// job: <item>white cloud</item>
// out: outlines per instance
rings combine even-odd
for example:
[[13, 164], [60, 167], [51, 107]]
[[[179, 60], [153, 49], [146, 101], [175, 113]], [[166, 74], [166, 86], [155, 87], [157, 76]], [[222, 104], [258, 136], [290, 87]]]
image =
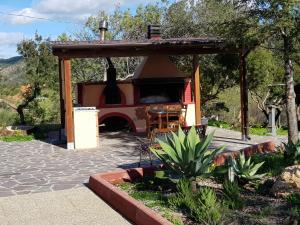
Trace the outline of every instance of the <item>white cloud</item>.
[[8, 58], [18, 55], [17, 50], [16, 52], [16, 48], [15, 46], [7, 45], [0, 45], [0, 58], [6, 58], [4, 59]]
[[15, 45], [19, 43], [20, 41], [24, 39], [24, 35], [22, 33], [16, 32], [0, 32], [0, 45]]
[[8, 58], [17, 55], [16, 49], [16, 45], [21, 41], [24, 39], [24, 34], [15, 32], [16, 33], [12, 33], [0, 32], [0, 58]]
[[[6, 16], [7, 20], [12, 24], [25, 24], [30, 23], [36, 20], [36, 18], [39, 18], [44, 16], [44, 15], [37, 12], [32, 8], [24, 8], [24, 9], [17, 11], [12, 12], [10, 13], [11, 15]], [[12, 16], [13, 15], [15, 16]], [[25, 16], [22, 16], [23, 15]], [[25, 17], [26, 16], [28, 17]]]
[[61, 19], [70, 20], [81, 20], [99, 11], [100, 10], [111, 11], [118, 5], [128, 7], [149, 2], [156, 2], [152, 0], [106, 0], [35, 0], [30, 7], [22, 9], [21, 10], [12, 12], [12, 14], [19, 15], [24, 15], [29, 16], [27, 17], [16, 16], [10, 15], [5, 18], [12, 24], [22, 24], [31, 23], [39, 19], [27, 18], [29, 17], [33, 17], [63, 20]]

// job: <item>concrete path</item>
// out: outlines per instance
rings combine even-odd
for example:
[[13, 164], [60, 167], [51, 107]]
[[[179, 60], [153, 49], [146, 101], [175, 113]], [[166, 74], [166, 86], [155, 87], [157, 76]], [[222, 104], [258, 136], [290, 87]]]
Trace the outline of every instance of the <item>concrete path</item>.
[[[101, 145], [99, 149], [71, 151], [45, 142], [35, 140], [35, 141], [19, 143], [10, 143], [0, 142], [0, 197], [15, 195], [19, 195], [68, 189], [80, 187], [87, 181], [90, 175], [102, 172], [116, 170], [122, 168], [137, 167], [139, 160], [139, 151], [135, 149], [139, 142], [132, 133], [110, 133], [100, 134]], [[211, 147], [216, 147], [222, 145], [227, 146], [227, 150], [238, 150], [247, 146], [268, 140], [276, 140], [271, 137], [254, 137], [251, 141], [245, 142], [240, 140], [241, 137], [239, 132], [216, 128], [209, 128], [208, 132], [215, 130], [215, 136]]]
[[77, 189], [51, 192], [34, 194], [6, 197], [0, 198], [0, 224], [3, 225], [129, 225], [130, 223], [107, 205], [105, 202], [98, 197], [86, 187], [82, 187]]

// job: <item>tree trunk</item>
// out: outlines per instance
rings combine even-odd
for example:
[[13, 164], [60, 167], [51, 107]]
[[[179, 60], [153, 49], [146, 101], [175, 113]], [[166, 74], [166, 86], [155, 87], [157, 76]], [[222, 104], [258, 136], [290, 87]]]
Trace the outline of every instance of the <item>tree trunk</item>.
[[285, 35], [285, 37], [283, 37], [284, 45], [284, 66], [285, 72], [286, 92], [286, 106], [287, 114], [288, 130], [288, 134], [289, 140], [291, 140], [295, 144], [298, 139], [298, 128], [297, 119], [296, 108], [296, 104], [295, 100], [296, 96], [294, 89], [293, 70], [292, 64], [291, 60], [289, 56], [290, 44], [288, 39]]
[[18, 106], [16, 110], [19, 115], [20, 121], [21, 124], [24, 125], [26, 123], [24, 113], [23, 111], [29, 104], [31, 102], [40, 94], [40, 88], [38, 84], [35, 84], [31, 95], [29, 97], [25, 98], [25, 100], [19, 105]]

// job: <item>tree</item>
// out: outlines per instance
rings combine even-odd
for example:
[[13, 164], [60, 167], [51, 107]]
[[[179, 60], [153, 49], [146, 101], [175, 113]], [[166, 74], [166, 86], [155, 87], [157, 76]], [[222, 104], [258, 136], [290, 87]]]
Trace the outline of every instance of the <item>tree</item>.
[[[218, 36], [218, 25], [223, 23], [231, 18], [234, 11], [233, 6], [216, 0], [210, 0], [196, 1], [187, 0], [183, 1], [180, 1], [169, 6], [163, 18], [162, 24], [163, 36], [167, 38], [186, 37], [205, 37]], [[238, 67], [238, 58], [234, 55], [202, 55], [199, 58], [199, 64], [201, 68], [201, 91], [202, 89], [201, 100], [204, 109], [207, 105], [207, 103], [213, 100], [217, 100], [220, 93], [228, 88], [237, 84], [238, 80], [238, 75], [237, 71]], [[173, 57], [174, 61], [181, 70], [188, 74], [192, 74], [191, 58], [189, 55], [184, 57]]]
[[19, 44], [17, 49], [19, 54], [23, 56], [25, 64], [25, 84], [21, 90], [21, 94], [23, 98], [21, 103], [17, 107], [17, 111], [19, 115], [21, 124], [25, 124], [26, 122], [24, 113], [24, 109], [40, 95], [42, 88], [49, 88], [58, 91], [57, 61], [55, 57], [52, 54], [49, 39], [44, 40], [41, 36], [36, 33], [34, 39], [24, 40]]
[[230, 2], [237, 8], [236, 12], [238, 12], [232, 19], [223, 24], [223, 29], [225, 36], [230, 37], [232, 43], [245, 49], [245, 52], [249, 52], [260, 45], [264, 45], [280, 55], [283, 63], [284, 73], [286, 88], [285, 92], [287, 116], [288, 117], [289, 139], [295, 143], [298, 139], [298, 130], [296, 112], [294, 85], [294, 70], [293, 66], [295, 59], [295, 55], [299, 54], [299, 48], [300, 26], [300, 4], [299, 0], [235, 0]]
[[265, 127], [268, 123], [269, 117], [269, 105], [273, 105], [276, 106], [276, 114], [275, 119], [277, 121], [281, 113], [285, 100], [284, 91], [281, 85], [283, 81], [283, 76], [284, 72], [280, 66], [280, 62], [276, 58], [271, 50], [263, 48], [257, 48], [248, 55], [247, 60], [247, 67], [249, 87], [250, 95], [253, 100], [257, 105], [258, 109], [264, 114], [265, 118]]
[[255, 8], [250, 12], [260, 18], [263, 18], [261, 32], [265, 32], [269, 38], [272, 38], [279, 42], [279, 47], [278, 52], [281, 53], [284, 64], [286, 91], [286, 106], [288, 122], [288, 132], [290, 140], [295, 143], [298, 139], [298, 130], [296, 110], [294, 86], [294, 78], [293, 55], [300, 52], [296, 47], [299, 43], [300, 31], [300, 1], [296, 0], [274, 0], [270, 1], [255, 0]]

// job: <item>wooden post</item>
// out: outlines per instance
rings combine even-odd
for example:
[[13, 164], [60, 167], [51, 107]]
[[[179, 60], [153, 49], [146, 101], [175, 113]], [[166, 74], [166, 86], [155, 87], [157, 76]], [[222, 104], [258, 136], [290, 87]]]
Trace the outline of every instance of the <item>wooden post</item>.
[[194, 92], [195, 110], [195, 121], [196, 125], [200, 125], [201, 123], [201, 97], [200, 80], [200, 72], [199, 63], [199, 59], [197, 55], [194, 55], [193, 58], [193, 67], [194, 85]]
[[241, 106], [241, 126], [242, 140], [248, 140], [249, 138], [249, 125], [248, 106], [248, 81], [247, 76], [245, 54], [240, 54], [240, 63], [239, 67], [240, 77], [240, 86]]
[[70, 59], [63, 59], [63, 63], [64, 91], [64, 95], [65, 115], [65, 130], [67, 138], [67, 149], [74, 149], [74, 133], [73, 114], [73, 108], [72, 93], [71, 74], [71, 63]]
[[64, 93], [63, 86], [63, 74], [62, 67], [63, 69], [62, 63], [62, 59], [59, 58], [58, 60], [59, 72], [59, 79], [60, 97], [60, 124], [59, 137], [59, 141], [63, 140], [62, 139], [63, 132], [65, 127], [65, 109], [64, 104], [63, 91]]

